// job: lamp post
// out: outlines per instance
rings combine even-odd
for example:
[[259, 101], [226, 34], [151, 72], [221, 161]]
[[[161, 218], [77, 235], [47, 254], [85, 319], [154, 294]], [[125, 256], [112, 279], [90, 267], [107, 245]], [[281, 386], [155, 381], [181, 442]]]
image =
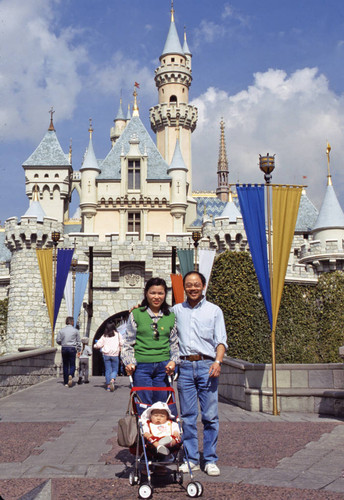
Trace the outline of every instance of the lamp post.
[[[55, 294], [56, 282], [57, 260], [57, 246], [60, 239], [60, 233], [57, 231], [53, 231], [51, 235], [54, 247], [53, 262], [53, 321], [54, 323], [55, 302]], [[53, 322], [52, 331], [52, 348], [54, 345], [54, 324]]]
[[71, 262], [72, 268], [72, 314], [74, 317], [74, 313], [75, 295], [75, 286], [76, 272], [76, 268], [78, 263], [78, 259], [75, 257], [73, 257]]
[[[270, 291], [272, 297], [273, 283], [272, 251], [271, 224], [270, 185], [273, 171], [275, 168], [275, 155], [270, 156], [268, 152], [266, 156], [259, 155], [259, 168], [264, 174], [264, 178], [266, 187], [267, 199], [267, 214], [268, 236], [268, 251], [269, 269]], [[272, 378], [273, 400], [273, 415], [278, 415], [277, 402], [277, 392], [276, 369], [275, 340], [275, 329], [272, 327], [271, 337], [272, 359]]]
[[197, 271], [198, 271], [197, 257], [197, 250], [199, 243], [199, 242], [202, 237], [202, 235], [200, 231], [193, 231], [192, 234], [192, 238], [194, 242], [195, 252], [195, 257], [194, 270]]

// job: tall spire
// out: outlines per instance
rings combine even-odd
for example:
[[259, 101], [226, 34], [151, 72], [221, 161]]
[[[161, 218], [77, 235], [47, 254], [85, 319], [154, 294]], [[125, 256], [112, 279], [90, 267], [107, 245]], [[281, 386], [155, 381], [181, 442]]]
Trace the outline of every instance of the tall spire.
[[52, 106], [49, 112], [50, 114], [50, 124], [48, 130], [51, 131], [55, 131], [54, 125], [53, 122], [53, 114], [56, 112], [52, 109], [54, 108]]
[[332, 185], [332, 180], [330, 170], [330, 155], [331, 147], [329, 143], [327, 141], [327, 147], [326, 151], [327, 159], [327, 167], [328, 171], [327, 178], [327, 185], [330, 186]]
[[228, 169], [228, 163], [226, 150], [225, 135], [224, 133], [225, 125], [222, 117], [221, 119], [220, 126], [220, 144], [219, 153], [217, 174], [218, 178], [218, 186], [216, 190], [216, 194], [218, 198], [222, 201], [228, 201], [229, 190], [228, 179], [229, 170]]
[[139, 109], [137, 103], [137, 95], [136, 86], [135, 86], [133, 94], [134, 98], [133, 111], [132, 116], [139, 116]]
[[174, 22], [174, 11], [173, 4], [173, 0], [171, 0], [171, 22]]

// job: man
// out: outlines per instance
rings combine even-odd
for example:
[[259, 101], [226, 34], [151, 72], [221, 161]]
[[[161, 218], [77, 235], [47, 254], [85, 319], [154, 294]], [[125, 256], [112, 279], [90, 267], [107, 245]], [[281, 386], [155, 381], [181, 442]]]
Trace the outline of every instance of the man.
[[73, 326], [74, 322], [74, 317], [67, 317], [66, 320], [66, 327], [65, 327], [59, 331], [56, 340], [57, 344], [62, 345], [62, 353], [63, 371], [64, 385], [67, 387], [72, 387], [73, 383], [73, 378], [75, 373], [76, 365], [75, 367], [76, 355], [77, 351], [81, 351], [81, 342], [79, 332], [79, 330]]
[[[220, 476], [220, 471], [216, 463], [218, 459], [216, 451], [219, 427], [218, 406], [218, 380], [224, 355], [227, 348], [225, 323], [222, 311], [218, 306], [207, 301], [203, 295], [206, 284], [205, 278], [201, 273], [193, 271], [186, 274], [183, 280], [187, 301], [174, 306], [173, 310], [176, 315], [180, 354], [178, 389], [183, 425], [183, 440], [189, 459], [190, 467], [193, 471], [200, 470], [197, 429], [198, 405], [199, 400], [204, 430], [203, 445], [203, 451], [206, 473], [211, 476]], [[180, 468], [184, 472], [189, 473], [188, 463], [183, 463]]]

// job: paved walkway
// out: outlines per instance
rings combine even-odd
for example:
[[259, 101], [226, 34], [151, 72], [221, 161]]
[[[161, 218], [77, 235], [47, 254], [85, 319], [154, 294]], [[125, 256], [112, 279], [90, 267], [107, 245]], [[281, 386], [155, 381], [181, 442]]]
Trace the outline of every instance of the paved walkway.
[[[0, 400], [0, 430], [10, 423], [18, 423], [18, 429], [23, 429], [19, 423], [63, 423], [60, 434], [44, 442], [36, 451], [22, 461], [16, 459], [15, 451], [12, 460], [5, 462], [0, 460], [0, 485], [15, 485], [17, 480], [25, 478], [48, 480], [59, 478], [88, 478], [107, 479], [127, 477], [130, 464], [123, 464], [123, 460], [108, 460], [108, 455], [114, 448], [117, 420], [124, 415], [128, 402], [129, 389], [127, 377], [119, 377], [117, 387], [114, 393], [105, 392], [102, 377], [92, 377], [90, 384], [65, 388], [60, 380], [53, 379], [7, 397]], [[226, 403], [220, 403], [220, 425], [224, 432], [229, 432], [219, 445], [223, 451], [219, 463], [221, 470], [221, 478], [210, 478], [200, 471], [195, 474], [197, 480], [208, 483], [257, 485], [269, 487], [306, 489], [325, 493], [336, 492], [344, 499], [344, 428], [343, 421], [335, 418], [324, 418], [310, 414], [283, 414], [277, 417], [260, 413], [251, 413]], [[282, 434], [276, 444], [279, 450], [274, 450], [274, 443], [268, 442], [269, 450], [264, 450], [269, 428], [272, 432], [281, 429]], [[231, 465], [233, 458], [224, 458], [233, 451], [230, 441], [236, 439], [237, 459], [243, 459], [243, 466]], [[251, 466], [252, 453], [258, 453], [253, 446], [261, 446], [262, 459], [260, 465]], [[42, 485], [39, 491], [19, 498], [51, 498], [47, 493], [43, 494]], [[302, 433], [311, 428], [315, 438], [302, 443]], [[275, 453], [280, 454], [274, 466], [266, 466], [267, 458]], [[296, 447], [287, 456], [282, 452], [291, 444]], [[128, 484], [129, 492], [127, 498], [137, 498], [137, 489], [134, 493]], [[20, 442], [21, 437], [11, 430], [15, 442]], [[251, 449], [247, 440], [255, 438], [251, 451], [240, 451]], [[294, 442], [295, 436], [301, 439], [299, 446]], [[326, 495], [317, 498], [338, 498]], [[227, 498], [218, 494], [215, 498]], [[4, 499], [17, 497], [13, 494]], [[234, 436], [235, 428], [239, 433]], [[279, 498], [295, 498], [289, 496]], [[256, 495], [251, 498], [261, 498]]]

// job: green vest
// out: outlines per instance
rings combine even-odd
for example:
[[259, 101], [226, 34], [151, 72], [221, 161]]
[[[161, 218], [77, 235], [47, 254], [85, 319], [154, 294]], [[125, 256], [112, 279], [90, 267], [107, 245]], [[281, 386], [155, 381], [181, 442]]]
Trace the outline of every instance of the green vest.
[[154, 331], [152, 327], [153, 321], [147, 311], [140, 308], [137, 308], [132, 311], [137, 326], [136, 337], [136, 342], [134, 346], [135, 358], [138, 363], [150, 363], [170, 360], [170, 333], [175, 323], [175, 316], [172, 312], [167, 316], [165, 315], [157, 321], [157, 330], [159, 333], [159, 339], [154, 339]]

